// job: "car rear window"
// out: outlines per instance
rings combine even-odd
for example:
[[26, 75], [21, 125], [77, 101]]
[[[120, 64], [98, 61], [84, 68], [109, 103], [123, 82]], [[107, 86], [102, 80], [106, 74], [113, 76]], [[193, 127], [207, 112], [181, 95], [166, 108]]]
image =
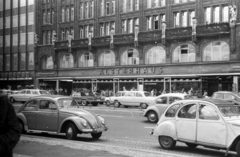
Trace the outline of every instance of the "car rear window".
[[59, 99], [58, 101], [60, 110], [62, 108], [74, 107], [77, 107], [78, 105], [75, 100], [71, 99]]
[[42, 94], [48, 94], [48, 92], [46, 91], [39, 91], [41, 95]]
[[147, 97], [152, 96], [150, 92], [144, 92], [144, 95]]

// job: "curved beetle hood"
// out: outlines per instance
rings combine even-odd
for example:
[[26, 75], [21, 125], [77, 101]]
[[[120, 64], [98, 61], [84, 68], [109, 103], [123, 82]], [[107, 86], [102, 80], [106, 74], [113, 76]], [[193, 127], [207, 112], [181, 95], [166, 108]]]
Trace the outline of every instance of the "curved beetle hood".
[[99, 125], [97, 126], [101, 125], [101, 122], [97, 115], [95, 113], [87, 111], [82, 109], [76, 108], [62, 108], [61, 110], [60, 108], [60, 113], [67, 113], [76, 115], [85, 119], [90, 125], [94, 126]]

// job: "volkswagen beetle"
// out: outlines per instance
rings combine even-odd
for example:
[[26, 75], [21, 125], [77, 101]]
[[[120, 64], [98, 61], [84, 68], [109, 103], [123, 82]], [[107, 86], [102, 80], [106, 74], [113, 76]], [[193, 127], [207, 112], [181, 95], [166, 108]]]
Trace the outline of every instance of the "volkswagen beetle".
[[22, 105], [17, 114], [17, 116], [21, 124], [22, 132], [35, 132], [54, 133], [58, 134], [61, 133], [65, 133], [67, 138], [73, 140], [77, 138], [77, 134], [86, 133], [90, 133], [93, 138], [97, 139], [101, 137], [103, 131], [107, 131], [108, 129], [104, 119], [100, 116], [82, 109], [80, 109], [78, 103], [72, 98], [68, 96], [52, 95], [45, 95], [43, 96], [39, 96], [35, 97], [28, 101], [23, 105]]
[[240, 155], [240, 114], [239, 107], [228, 101], [219, 99], [203, 99], [201, 100], [183, 100], [175, 102], [169, 106], [161, 117], [156, 126], [152, 131], [151, 134], [157, 136], [160, 146], [165, 149], [172, 149], [176, 146], [176, 141], [184, 142], [189, 147], [196, 147], [199, 145], [206, 147], [226, 150], [226, 155], [230, 151], [236, 151], [239, 157]]

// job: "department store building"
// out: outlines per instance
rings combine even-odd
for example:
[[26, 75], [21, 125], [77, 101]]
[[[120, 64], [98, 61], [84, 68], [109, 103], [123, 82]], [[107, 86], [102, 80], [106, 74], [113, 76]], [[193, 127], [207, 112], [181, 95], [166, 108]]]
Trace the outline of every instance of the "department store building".
[[210, 96], [215, 91], [221, 90], [238, 92], [239, 88], [240, 62], [240, 26], [238, 22], [240, 21], [239, 11], [240, 3], [238, 0], [60, 0], [40, 0], [36, 2], [36, 20], [38, 21], [36, 25], [36, 33], [39, 39], [37, 45], [35, 59], [35, 87], [45, 89], [66, 89], [70, 95], [73, 90], [85, 88], [92, 90], [112, 90], [115, 92], [121, 90], [129, 90], [133, 89], [150, 91], [155, 88], [158, 91], [174, 92], [181, 91], [183, 87], [187, 91], [192, 87], [196, 93], [200, 95], [206, 90]]

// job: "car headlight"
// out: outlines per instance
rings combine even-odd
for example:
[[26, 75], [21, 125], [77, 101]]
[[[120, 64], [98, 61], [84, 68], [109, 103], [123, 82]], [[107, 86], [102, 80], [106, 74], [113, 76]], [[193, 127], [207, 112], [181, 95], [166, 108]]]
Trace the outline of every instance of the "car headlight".
[[83, 126], [87, 127], [87, 121], [85, 119], [81, 118], [81, 122]]
[[100, 116], [97, 117], [100, 119], [101, 123], [105, 125], [105, 121], [104, 118], [103, 118]]

